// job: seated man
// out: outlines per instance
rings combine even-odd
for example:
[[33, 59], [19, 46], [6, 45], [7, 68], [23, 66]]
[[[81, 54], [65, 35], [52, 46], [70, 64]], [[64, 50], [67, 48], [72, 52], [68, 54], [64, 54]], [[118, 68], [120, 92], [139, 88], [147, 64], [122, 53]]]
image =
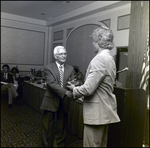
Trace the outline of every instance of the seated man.
[[9, 98], [8, 99], [8, 107], [11, 108], [12, 108], [13, 98], [17, 98], [18, 100], [18, 94], [15, 88], [14, 83], [13, 77], [11, 73], [7, 72], [9, 71], [9, 66], [6, 64], [5, 63], [2, 67], [3, 71], [1, 74], [1, 85], [2, 83], [1, 87], [1, 91], [8, 91]]

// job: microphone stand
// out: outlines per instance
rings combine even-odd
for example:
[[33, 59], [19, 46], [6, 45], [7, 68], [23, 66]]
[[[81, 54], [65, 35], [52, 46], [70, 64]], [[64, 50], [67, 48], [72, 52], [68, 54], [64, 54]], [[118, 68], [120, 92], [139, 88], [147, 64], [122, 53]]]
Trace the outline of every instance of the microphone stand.
[[[117, 74], [120, 73], [130, 70], [128, 69], [130, 68], [126, 67], [125, 68], [119, 71], [117, 71]], [[117, 86], [116, 82], [118, 81], [120, 83], [120, 86], [117, 87], [123, 87], [119, 81], [117, 79], [116, 77], [115, 81], [115, 85], [113, 86]]]

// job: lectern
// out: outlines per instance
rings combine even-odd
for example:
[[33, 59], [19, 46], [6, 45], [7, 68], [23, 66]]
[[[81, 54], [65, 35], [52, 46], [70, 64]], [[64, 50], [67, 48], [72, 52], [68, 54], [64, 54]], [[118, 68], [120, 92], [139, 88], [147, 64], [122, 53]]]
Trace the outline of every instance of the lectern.
[[144, 131], [144, 127], [145, 115], [147, 106], [146, 95], [145, 91], [142, 89], [126, 89], [114, 87], [114, 94], [116, 95], [117, 103], [118, 114], [121, 120], [121, 122], [113, 124], [110, 124], [109, 128], [108, 137], [108, 142], [107, 146], [110, 147], [142, 147], [143, 141]]

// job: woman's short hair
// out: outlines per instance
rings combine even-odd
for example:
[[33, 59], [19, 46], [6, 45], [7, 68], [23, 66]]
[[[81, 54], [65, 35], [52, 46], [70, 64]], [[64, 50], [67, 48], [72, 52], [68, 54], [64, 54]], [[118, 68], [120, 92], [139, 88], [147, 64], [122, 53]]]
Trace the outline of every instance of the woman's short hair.
[[5, 63], [2, 67], [4, 70], [4, 67], [7, 67], [9, 70], [9, 66], [6, 64]]
[[102, 24], [99, 28], [95, 29], [90, 37], [92, 38], [94, 42], [98, 43], [98, 45], [102, 48], [111, 50], [112, 48], [113, 50], [114, 45], [113, 38], [114, 40], [114, 36], [113, 33], [111, 29], [105, 26], [102, 26]]
[[19, 73], [19, 70], [15, 67], [14, 66], [11, 70], [12, 73]]

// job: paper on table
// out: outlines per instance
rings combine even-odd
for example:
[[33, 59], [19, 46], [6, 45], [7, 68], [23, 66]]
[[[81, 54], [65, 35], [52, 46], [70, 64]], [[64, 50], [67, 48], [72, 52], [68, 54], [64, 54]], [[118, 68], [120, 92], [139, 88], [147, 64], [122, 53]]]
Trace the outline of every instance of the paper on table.
[[[9, 84], [7, 82], [3, 82], [1, 81], [2, 84]], [[16, 85], [14, 84], [14, 86], [18, 86]]]

